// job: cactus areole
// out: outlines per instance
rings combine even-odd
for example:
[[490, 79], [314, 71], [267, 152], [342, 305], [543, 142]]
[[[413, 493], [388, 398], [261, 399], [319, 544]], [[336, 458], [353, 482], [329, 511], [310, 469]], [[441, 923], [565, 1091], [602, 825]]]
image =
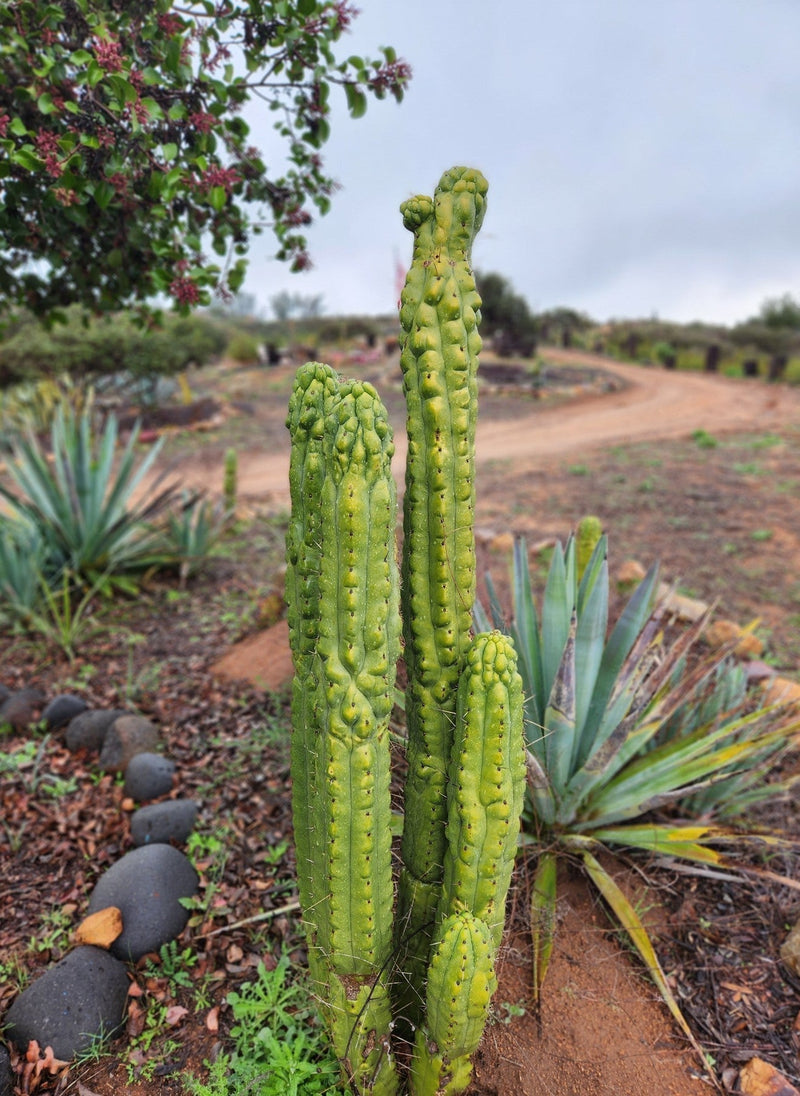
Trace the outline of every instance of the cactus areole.
[[[380, 397], [367, 382], [342, 381], [329, 366], [311, 361], [298, 371], [289, 407], [291, 516], [287, 536], [287, 598], [294, 665], [291, 768], [299, 893], [308, 937], [310, 970], [344, 1077], [358, 1094], [430, 1096], [464, 1091], [496, 984], [494, 966], [519, 830], [525, 777], [521, 683], [512, 642], [497, 631], [473, 636], [476, 381], [480, 303], [470, 265], [471, 245], [485, 215], [487, 182], [476, 170], [455, 167], [443, 175], [432, 198], [418, 195], [401, 206], [404, 223], [414, 234], [413, 260], [401, 298], [401, 364], [408, 411], [408, 443], [401, 566], [397, 565], [395, 484], [391, 472], [392, 432]], [[406, 666], [407, 774], [397, 902], [392, 870], [389, 723], [402, 633]], [[393, 1051], [398, 1031], [413, 1047], [410, 1065], [401, 1069]]]

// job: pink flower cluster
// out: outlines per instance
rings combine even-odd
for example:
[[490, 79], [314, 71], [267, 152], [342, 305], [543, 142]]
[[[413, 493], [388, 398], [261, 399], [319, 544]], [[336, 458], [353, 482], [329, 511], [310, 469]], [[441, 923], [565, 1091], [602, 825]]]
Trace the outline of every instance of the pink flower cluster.
[[215, 115], [205, 111], [197, 111], [190, 114], [188, 120], [191, 125], [200, 132], [205, 134], [209, 133], [218, 120]]
[[36, 136], [35, 143], [37, 151], [44, 163], [45, 169], [50, 175], [57, 178], [63, 173], [63, 167], [59, 157], [58, 137], [53, 133], [48, 131], [43, 131]]
[[382, 65], [369, 79], [369, 86], [380, 95], [392, 89], [405, 83], [411, 78], [412, 72], [410, 65], [401, 59]]
[[171, 282], [169, 290], [170, 294], [177, 300], [179, 304], [191, 306], [200, 302], [200, 291], [197, 285], [188, 277], [177, 277]]
[[95, 37], [92, 42], [97, 62], [106, 73], [119, 73], [123, 67], [123, 63], [120, 44], [118, 40], [112, 38], [104, 39]]
[[157, 19], [157, 24], [162, 33], [169, 37], [173, 36], [181, 32], [183, 28], [183, 23], [180, 17], [174, 14], [160, 14]]
[[10, 115], [3, 113], [0, 116], [0, 137], [5, 137], [10, 119]]
[[199, 182], [199, 186], [205, 189], [210, 189], [216, 187], [222, 187], [229, 193], [234, 185], [240, 182], [241, 178], [235, 168], [214, 167], [206, 170], [201, 173]]

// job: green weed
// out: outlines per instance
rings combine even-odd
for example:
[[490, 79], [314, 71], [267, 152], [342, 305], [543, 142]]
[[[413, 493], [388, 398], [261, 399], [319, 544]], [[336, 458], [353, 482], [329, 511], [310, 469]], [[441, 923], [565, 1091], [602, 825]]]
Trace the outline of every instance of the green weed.
[[187, 1090], [193, 1096], [233, 1096], [249, 1090], [261, 1096], [322, 1096], [326, 1094], [351, 1094], [351, 1089], [341, 1086], [339, 1065], [329, 1048], [327, 1037], [314, 1008], [310, 988], [303, 977], [292, 978], [290, 960], [285, 954], [272, 971], [267, 970], [263, 963], [258, 966], [256, 981], [245, 984], [226, 998], [233, 1015], [231, 1034], [234, 1046], [230, 1054], [220, 1055], [212, 1065], [208, 1064], [209, 1074], [205, 1082], [191, 1075], [185, 1082]]
[[755, 530], [750, 534], [752, 540], [758, 542], [765, 542], [770, 540], [774, 536], [774, 532], [772, 529], [765, 528], [761, 529]]
[[719, 441], [703, 429], [698, 429], [692, 432], [692, 438], [699, 448], [707, 449], [716, 448]]

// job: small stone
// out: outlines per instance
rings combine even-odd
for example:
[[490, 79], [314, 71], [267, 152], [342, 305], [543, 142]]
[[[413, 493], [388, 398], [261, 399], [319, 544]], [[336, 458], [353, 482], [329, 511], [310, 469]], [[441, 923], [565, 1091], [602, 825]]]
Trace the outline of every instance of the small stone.
[[124, 715], [131, 715], [129, 711], [121, 709], [89, 709], [75, 716], [69, 723], [66, 733], [66, 746], [72, 752], [76, 752], [81, 749], [85, 749], [91, 752], [99, 752], [102, 748], [106, 733], [111, 725], [119, 718]]
[[117, 718], [107, 730], [99, 758], [99, 767], [105, 771], [120, 772], [125, 771], [132, 757], [139, 753], [154, 751], [159, 742], [158, 730], [148, 719], [135, 715], [126, 715]]
[[88, 705], [83, 699], [72, 694], [59, 694], [48, 703], [42, 714], [42, 718], [46, 723], [48, 730], [56, 730], [66, 725], [76, 716], [87, 709]]
[[180, 899], [191, 897], [197, 892], [199, 881], [196, 871], [186, 856], [170, 845], [160, 843], [139, 847], [126, 854], [100, 877], [89, 900], [88, 912], [93, 913], [108, 906], [115, 906], [122, 912], [123, 932], [110, 946], [111, 953], [118, 958], [135, 962], [148, 952], [158, 952], [161, 946], [178, 936], [185, 926], [190, 912], [181, 905]]
[[29, 687], [12, 693], [0, 705], [0, 725], [7, 724], [11, 726], [16, 730], [23, 730], [32, 724], [38, 721], [45, 699], [45, 693], [38, 687]]
[[181, 844], [185, 842], [193, 829], [198, 813], [198, 806], [194, 801], [187, 799], [176, 799], [146, 806], [138, 810], [131, 818], [131, 835], [136, 846], [176, 843]]
[[763, 702], [765, 706], [778, 703], [788, 705], [794, 705], [800, 702], [800, 684], [782, 676], [774, 676], [764, 687]]
[[741, 1069], [739, 1077], [739, 1088], [743, 1096], [800, 1096], [798, 1090], [779, 1072], [771, 1065], [762, 1059], [754, 1057]]
[[124, 791], [127, 795], [140, 802], [157, 798], [171, 790], [176, 766], [174, 762], [160, 754], [149, 752], [141, 752], [132, 757], [125, 771]]
[[713, 649], [717, 649], [740, 638], [742, 631], [741, 627], [733, 621], [725, 619], [720, 619], [710, 624], [704, 633], [704, 637], [708, 645]]
[[745, 668], [748, 684], [760, 682], [774, 677], [776, 672], [775, 668], [762, 661], [757, 660], [753, 660], [748, 662]]
[[680, 621], [688, 623], [695, 623], [700, 620], [709, 609], [709, 605], [704, 601], [676, 593], [663, 583], [659, 589], [659, 598], [663, 599], [663, 604], [666, 611], [674, 616]]
[[18, 995], [6, 1014], [5, 1021], [7, 1035], [23, 1052], [34, 1038], [41, 1048], [51, 1045], [55, 1058], [67, 1061], [91, 1048], [94, 1040], [112, 1034], [119, 1029], [123, 1021], [129, 983], [125, 966], [102, 949], [91, 946], [82, 946], [74, 949]]
[[798, 921], [790, 931], [782, 945], [780, 951], [780, 957], [782, 962], [796, 975], [800, 975], [800, 921]]
[[500, 553], [511, 553], [514, 549], [514, 535], [508, 532], [496, 535], [491, 541], [489, 546], [490, 551]]
[[646, 576], [646, 570], [639, 561], [631, 559], [624, 562], [617, 571], [616, 578], [616, 584], [617, 590], [621, 593], [629, 593], [639, 585]]
[[737, 644], [734, 651], [735, 656], [744, 661], [748, 661], [752, 659], [758, 659], [764, 652], [764, 643], [759, 637], [751, 633], [745, 633], [741, 638]]

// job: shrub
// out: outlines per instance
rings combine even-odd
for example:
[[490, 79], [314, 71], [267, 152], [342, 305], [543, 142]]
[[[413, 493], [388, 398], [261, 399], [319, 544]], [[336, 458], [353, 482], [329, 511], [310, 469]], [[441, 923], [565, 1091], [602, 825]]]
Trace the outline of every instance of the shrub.
[[244, 363], [250, 363], [258, 360], [259, 352], [259, 344], [253, 336], [242, 332], [236, 332], [228, 342], [226, 350], [226, 356], [237, 362]]

